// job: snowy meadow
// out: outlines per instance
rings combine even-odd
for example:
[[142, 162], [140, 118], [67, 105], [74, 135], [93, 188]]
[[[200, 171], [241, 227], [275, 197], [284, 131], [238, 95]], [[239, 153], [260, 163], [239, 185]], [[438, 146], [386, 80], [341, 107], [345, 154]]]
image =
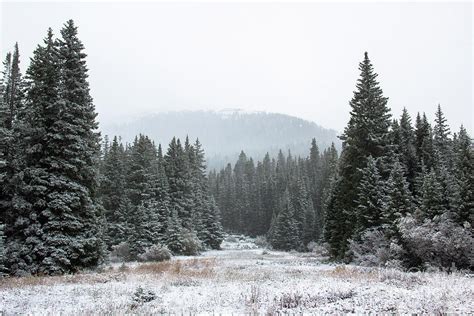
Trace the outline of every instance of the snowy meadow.
[[360, 313], [367, 312], [390, 313], [426, 313], [430, 314], [451, 313], [470, 314], [474, 312], [474, 278], [464, 273], [405, 272], [381, 268], [366, 268], [349, 265], [339, 265], [323, 263], [324, 259], [313, 253], [281, 252], [257, 247], [252, 239], [241, 236], [229, 236], [222, 244], [223, 250], [205, 252], [201, 255], [189, 257], [174, 257], [169, 261], [145, 263], [109, 264], [100, 271], [54, 277], [37, 277], [7, 278], [0, 281], [0, 312], [5, 315], [24, 314], [154, 314], [158, 313], [185, 314], [193, 313], [206, 314], [236, 314], [317, 313]]

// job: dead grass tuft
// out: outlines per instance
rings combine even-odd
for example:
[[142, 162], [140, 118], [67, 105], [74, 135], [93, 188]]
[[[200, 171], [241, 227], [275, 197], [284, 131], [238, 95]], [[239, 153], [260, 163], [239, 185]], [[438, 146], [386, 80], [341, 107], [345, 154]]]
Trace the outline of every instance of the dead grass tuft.
[[10, 277], [0, 278], [0, 289], [6, 289], [45, 285], [68, 284], [88, 284], [105, 283], [113, 281], [120, 281], [126, 279], [126, 274], [118, 272], [107, 271], [103, 273], [81, 273], [59, 276], [36, 276], [14, 277]]
[[139, 273], [155, 275], [164, 275], [174, 277], [185, 277], [208, 278], [215, 274], [214, 269], [216, 265], [216, 260], [213, 258], [192, 258], [194, 259], [176, 260], [161, 262], [142, 264], [135, 268], [134, 272]]
[[375, 270], [370, 269], [366, 269], [355, 267], [350, 267], [343, 265], [339, 265], [341, 266], [337, 266], [332, 270], [325, 272], [328, 276], [336, 278], [344, 279], [367, 280], [377, 280], [378, 276]]

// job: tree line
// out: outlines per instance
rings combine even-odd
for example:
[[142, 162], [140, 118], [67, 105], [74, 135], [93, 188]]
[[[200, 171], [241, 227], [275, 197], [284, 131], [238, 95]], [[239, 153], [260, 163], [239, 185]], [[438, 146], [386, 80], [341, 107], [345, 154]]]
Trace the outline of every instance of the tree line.
[[320, 240], [323, 235], [325, 205], [324, 201], [328, 195], [329, 184], [336, 171], [338, 154], [334, 144], [321, 153], [314, 138], [311, 144], [309, 157], [304, 159], [299, 157], [294, 157], [290, 152], [285, 156], [281, 150], [276, 159], [272, 158], [267, 153], [263, 160], [256, 163], [242, 151], [233, 168], [230, 163], [219, 172], [211, 171], [209, 177], [211, 190], [221, 210], [223, 219], [223, 225], [226, 230], [255, 236], [268, 234], [269, 240], [275, 248], [287, 250], [293, 249], [304, 250], [310, 241]]
[[325, 243], [332, 258], [370, 265], [390, 265], [406, 267], [418, 267], [430, 265], [446, 267], [453, 265], [462, 268], [473, 268], [474, 261], [472, 228], [474, 219], [474, 149], [472, 140], [464, 127], [452, 134], [440, 106], [436, 109], [434, 126], [430, 124], [425, 114], [417, 114], [414, 126], [408, 111], [404, 109], [400, 119], [393, 119], [367, 52], [359, 66], [360, 74], [352, 100], [349, 122], [340, 138], [343, 142], [340, 158], [333, 146], [320, 155], [314, 139], [308, 158], [293, 158], [290, 153], [287, 158], [280, 152], [276, 160], [268, 156], [256, 165], [242, 152], [233, 169], [230, 164], [219, 172], [211, 172], [209, 179], [212, 191], [223, 214], [223, 224], [226, 229], [253, 235], [266, 235], [273, 248], [305, 250], [310, 241]]
[[35, 49], [24, 79], [20, 71], [20, 57], [17, 43], [13, 52], [6, 55], [0, 89], [0, 265], [1, 272], [14, 275], [67, 273], [98, 266], [115, 246], [126, 243], [132, 260], [137, 258], [150, 247], [160, 245], [168, 246], [171, 251], [178, 254], [185, 253], [192, 247], [205, 247], [218, 248], [222, 239], [219, 211], [208, 191], [204, 160], [204, 153], [198, 140], [193, 145], [187, 140], [183, 146], [178, 138], [172, 140], [165, 154], [147, 136], [139, 135], [132, 144], [123, 145], [115, 136], [111, 144], [106, 140], [102, 149], [94, 104], [89, 92], [88, 73], [83, 45], [77, 35], [77, 28], [70, 19], [60, 31], [60, 38], [55, 38], [50, 28], [42, 44]]

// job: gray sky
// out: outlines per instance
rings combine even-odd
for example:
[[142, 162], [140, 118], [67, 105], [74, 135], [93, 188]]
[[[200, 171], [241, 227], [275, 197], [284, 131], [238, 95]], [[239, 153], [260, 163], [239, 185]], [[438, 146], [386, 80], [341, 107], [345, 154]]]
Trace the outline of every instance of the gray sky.
[[367, 49], [393, 113], [399, 116], [403, 107], [407, 107], [414, 120], [417, 111], [425, 111], [431, 120], [437, 104], [441, 103], [452, 129], [457, 130], [462, 123], [473, 133], [473, 35], [471, 3], [322, 3], [185, 3], [115, 2], [50, 3], [2, 2], [1, 7], [1, 55], [19, 41], [23, 72], [36, 45], [42, 41], [50, 25], [58, 35], [61, 25], [71, 17], [79, 27], [79, 36], [85, 45], [90, 73], [91, 91], [102, 122], [125, 121], [140, 114], [167, 110], [236, 108], [285, 113], [316, 121], [321, 125], [342, 131], [348, 120], [350, 99], [358, 76], [357, 66]]

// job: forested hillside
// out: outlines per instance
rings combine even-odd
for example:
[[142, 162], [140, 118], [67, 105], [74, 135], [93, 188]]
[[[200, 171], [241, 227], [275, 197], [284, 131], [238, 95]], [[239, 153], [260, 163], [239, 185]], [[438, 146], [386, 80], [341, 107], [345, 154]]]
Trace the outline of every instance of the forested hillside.
[[142, 133], [153, 139], [170, 139], [175, 136], [183, 139], [188, 136], [194, 139], [198, 137], [206, 151], [206, 160], [210, 170], [223, 167], [229, 162], [237, 159], [241, 150], [255, 159], [263, 159], [267, 152], [273, 155], [277, 155], [280, 149], [285, 151], [290, 150], [295, 155], [308, 156], [308, 143], [312, 138], [316, 138], [319, 146], [323, 149], [329, 147], [333, 141], [339, 149], [340, 141], [336, 136], [336, 131], [324, 128], [313, 122], [283, 114], [258, 112], [249, 113], [237, 110], [226, 110], [221, 112], [201, 111], [167, 112], [154, 114], [121, 124], [109, 124], [101, 126], [101, 130], [104, 135], [118, 135], [126, 142], [132, 142], [135, 136]]

